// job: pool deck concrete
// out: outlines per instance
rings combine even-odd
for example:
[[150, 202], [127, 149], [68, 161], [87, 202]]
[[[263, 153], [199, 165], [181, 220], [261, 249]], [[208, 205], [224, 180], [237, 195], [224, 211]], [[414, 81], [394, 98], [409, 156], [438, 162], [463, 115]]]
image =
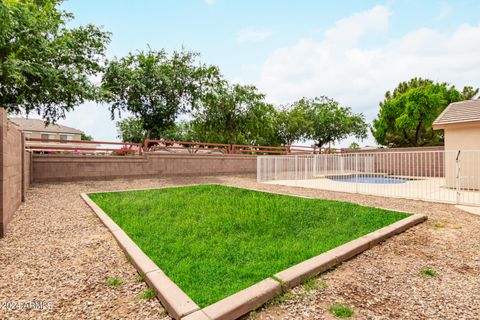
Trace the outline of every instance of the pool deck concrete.
[[342, 192], [355, 193], [380, 196], [429, 201], [447, 203], [456, 203], [475, 206], [480, 206], [480, 191], [469, 191], [461, 190], [457, 196], [457, 190], [443, 187], [445, 184], [445, 178], [422, 178], [415, 180], [408, 180], [404, 183], [387, 184], [365, 183], [342, 182], [323, 177], [319, 178], [300, 180], [282, 180], [268, 181], [264, 183], [271, 184], [333, 191]]
[[455, 207], [466, 212], [479, 216], [480, 216], [480, 207], [469, 206], [461, 205], [456, 205]]

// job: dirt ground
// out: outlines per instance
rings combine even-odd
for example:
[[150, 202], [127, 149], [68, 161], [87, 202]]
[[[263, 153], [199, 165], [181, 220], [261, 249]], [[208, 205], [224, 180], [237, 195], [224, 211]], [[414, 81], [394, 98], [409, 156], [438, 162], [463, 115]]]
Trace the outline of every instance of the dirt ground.
[[[104, 226], [78, 195], [82, 192], [103, 191], [135, 188], [158, 187], [199, 183], [216, 183], [344, 201], [429, 215], [426, 222], [390, 239], [332, 270], [319, 276], [312, 285], [298, 288], [248, 315], [248, 319], [335, 319], [328, 309], [333, 303], [341, 302], [354, 311], [352, 319], [480, 319], [480, 217], [463, 212], [450, 205], [399, 199], [395, 199], [255, 183], [254, 177], [220, 177], [208, 177], [104, 181], [32, 185], [26, 200], [19, 209], [9, 225], [6, 237], [0, 240], [0, 319], [36, 318], [49, 319], [170, 319], [156, 298], [147, 300], [140, 297], [147, 287]], [[106, 284], [108, 278], [119, 278], [123, 283], [117, 287]], [[437, 272], [435, 277], [425, 276], [419, 271], [427, 267]]]

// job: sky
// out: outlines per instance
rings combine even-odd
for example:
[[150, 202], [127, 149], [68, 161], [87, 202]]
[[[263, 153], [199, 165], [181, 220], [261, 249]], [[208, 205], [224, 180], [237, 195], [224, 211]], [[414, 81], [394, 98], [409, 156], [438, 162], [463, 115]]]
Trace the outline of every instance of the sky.
[[[279, 105], [289, 103], [301, 98], [325, 95], [349, 107], [355, 112], [364, 114], [369, 123], [378, 113], [378, 105], [387, 90], [393, 90], [398, 83], [417, 76], [448, 83], [462, 88], [465, 84], [480, 88], [480, 1], [474, 0], [443, 1], [439, 0], [368, 1], [258, 0], [67, 0], [62, 7], [76, 16], [70, 26], [92, 23], [112, 33], [112, 40], [108, 47], [107, 58], [121, 57], [129, 53], [147, 49], [174, 51], [183, 47], [200, 53], [202, 62], [218, 66], [225, 77], [233, 82], [256, 85], [269, 102]], [[115, 122], [111, 120], [108, 105], [90, 102], [78, 107], [59, 123], [77, 128], [93, 136], [95, 140], [118, 141]], [[374, 145], [373, 137], [369, 137], [359, 145]], [[348, 146], [352, 139], [347, 139], [336, 146]]]

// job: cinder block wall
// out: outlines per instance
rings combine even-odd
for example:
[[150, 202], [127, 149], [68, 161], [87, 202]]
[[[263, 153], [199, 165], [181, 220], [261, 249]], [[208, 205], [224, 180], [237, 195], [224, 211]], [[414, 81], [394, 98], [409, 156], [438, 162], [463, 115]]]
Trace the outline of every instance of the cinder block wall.
[[7, 225], [20, 205], [25, 196], [25, 193], [28, 188], [29, 184], [25, 183], [25, 175], [24, 171], [25, 167], [30, 167], [30, 156], [26, 155], [23, 146], [23, 137], [21, 132], [15, 128], [13, 124], [7, 121], [6, 112], [3, 108], [0, 108], [0, 199], [0, 238], [5, 235]]
[[120, 156], [85, 156], [63, 155], [33, 155], [33, 182], [60, 182], [86, 180], [108, 180], [122, 178], [156, 177], [213, 175], [224, 174], [256, 174], [256, 157], [252, 156], [238, 155], [219, 156], [213, 155], [162, 155], [149, 153], [140, 158]]

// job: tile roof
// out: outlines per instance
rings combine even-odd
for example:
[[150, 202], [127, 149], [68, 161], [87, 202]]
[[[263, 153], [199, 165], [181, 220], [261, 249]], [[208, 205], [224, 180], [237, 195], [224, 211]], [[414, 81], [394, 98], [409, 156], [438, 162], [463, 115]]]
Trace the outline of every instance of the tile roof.
[[480, 99], [476, 99], [474, 100], [466, 100], [458, 102], [451, 103], [437, 118], [433, 123], [434, 129], [442, 126], [448, 124], [460, 123], [476, 121], [480, 121]]
[[53, 125], [53, 124], [46, 126], [44, 121], [39, 119], [14, 118], [13, 118], [8, 119], [20, 128], [20, 130], [25, 131], [38, 131], [47, 132], [62, 133], [81, 134], [83, 131], [69, 127], [57, 124]]

